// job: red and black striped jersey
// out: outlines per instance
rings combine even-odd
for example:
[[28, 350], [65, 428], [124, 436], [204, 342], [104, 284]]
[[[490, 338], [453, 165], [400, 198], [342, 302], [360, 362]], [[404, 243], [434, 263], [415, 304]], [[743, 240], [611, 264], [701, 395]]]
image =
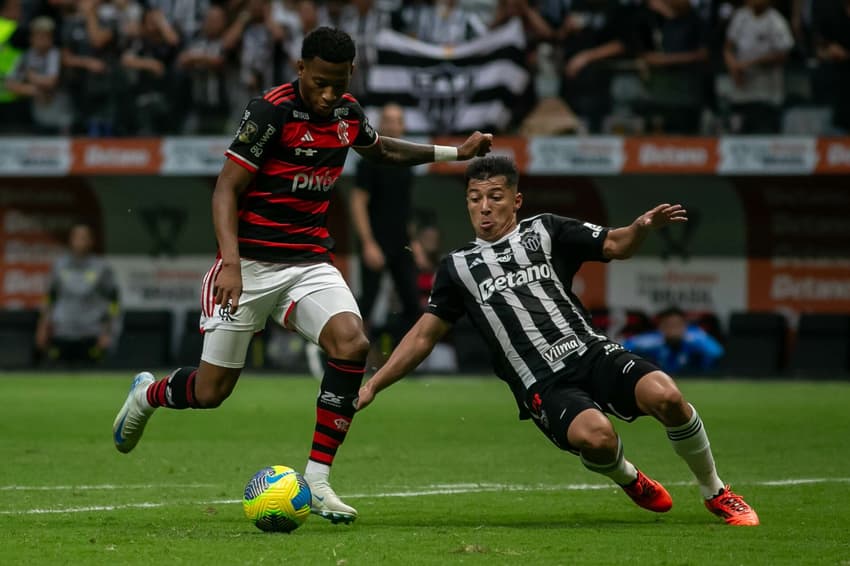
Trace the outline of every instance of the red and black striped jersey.
[[361, 106], [350, 94], [343, 95], [330, 117], [322, 118], [311, 113], [300, 96], [297, 80], [271, 89], [262, 96], [251, 100], [244, 111], [238, 132], [226, 153], [228, 158], [255, 174], [253, 181], [242, 194], [238, 203], [238, 238], [241, 257], [276, 263], [308, 263], [329, 261], [335, 243], [327, 229], [327, 213], [332, 189], [342, 172], [349, 146], [366, 147], [378, 142], [378, 135], [370, 125]]

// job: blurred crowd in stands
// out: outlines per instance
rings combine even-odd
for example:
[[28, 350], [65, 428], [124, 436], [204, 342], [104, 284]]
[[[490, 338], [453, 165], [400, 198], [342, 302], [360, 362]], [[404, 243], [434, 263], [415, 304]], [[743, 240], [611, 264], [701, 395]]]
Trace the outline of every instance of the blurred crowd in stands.
[[339, 26], [356, 38], [359, 64], [351, 90], [366, 103], [365, 79], [377, 30], [390, 28], [432, 44], [456, 44], [479, 36], [515, 17], [522, 20], [527, 36], [527, 64], [535, 73], [512, 127], [514, 131], [544, 101], [553, 101], [576, 118], [577, 130], [590, 132], [699, 134], [740, 133], [836, 134], [850, 129], [850, 0], [0, 0], [0, 74], [6, 76], [0, 98], [4, 133], [99, 135], [221, 134], [232, 130], [247, 98], [273, 85], [293, 79], [302, 36], [319, 25]]

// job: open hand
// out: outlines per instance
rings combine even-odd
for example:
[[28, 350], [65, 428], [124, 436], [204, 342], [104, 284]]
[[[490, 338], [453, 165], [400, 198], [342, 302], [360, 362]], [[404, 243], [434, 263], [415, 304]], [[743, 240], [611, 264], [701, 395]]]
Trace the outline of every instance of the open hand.
[[687, 211], [679, 204], [672, 205], [666, 203], [659, 205], [643, 214], [638, 220], [638, 224], [642, 227], [653, 229], [658, 229], [673, 223], [681, 223], [687, 221]]
[[357, 404], [357, 411], [361, 411], [367, 407], [374, 399], [375, 395], [374, 391], [369, 384], [369, 381], [360, 388], [359, 393]]

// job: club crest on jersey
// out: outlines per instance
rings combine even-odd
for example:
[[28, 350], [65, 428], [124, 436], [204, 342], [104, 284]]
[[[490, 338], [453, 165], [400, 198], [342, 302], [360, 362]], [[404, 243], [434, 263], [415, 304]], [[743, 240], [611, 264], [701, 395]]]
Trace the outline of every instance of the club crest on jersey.
[[256, 137], [258, 131], [258, 127], [256, 123], [250, 120], [245, 120], [237, 133], [237, 138], [239, 142], [247, 144], [253, 142]]
[[342, 120], [338, 122], [337, 133], [339, 140], [342, 145], [346, 146], [350, 145], [349, 136], [348, 132], [349, 128], [348, 122]]
[[532, 252], [538, 251], [541, 246], [541, 239], [539, 235], [535, 232], [528, 232], [521, 237], [520, 242], [523, 247], [528, 250]]

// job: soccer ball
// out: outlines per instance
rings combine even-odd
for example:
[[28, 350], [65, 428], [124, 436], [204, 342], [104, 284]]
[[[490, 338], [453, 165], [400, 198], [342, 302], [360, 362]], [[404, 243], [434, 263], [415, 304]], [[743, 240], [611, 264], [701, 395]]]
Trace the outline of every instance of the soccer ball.
[[301, 474], [286, 466], [275, 465], [263, 469], [256, 473], [246, 486], [243, 501], [243, 506], [246, 517], [260, 529], [269, 532], [291, 532], [303, 524], [310, 515], [312, 496], [309, 486]]

